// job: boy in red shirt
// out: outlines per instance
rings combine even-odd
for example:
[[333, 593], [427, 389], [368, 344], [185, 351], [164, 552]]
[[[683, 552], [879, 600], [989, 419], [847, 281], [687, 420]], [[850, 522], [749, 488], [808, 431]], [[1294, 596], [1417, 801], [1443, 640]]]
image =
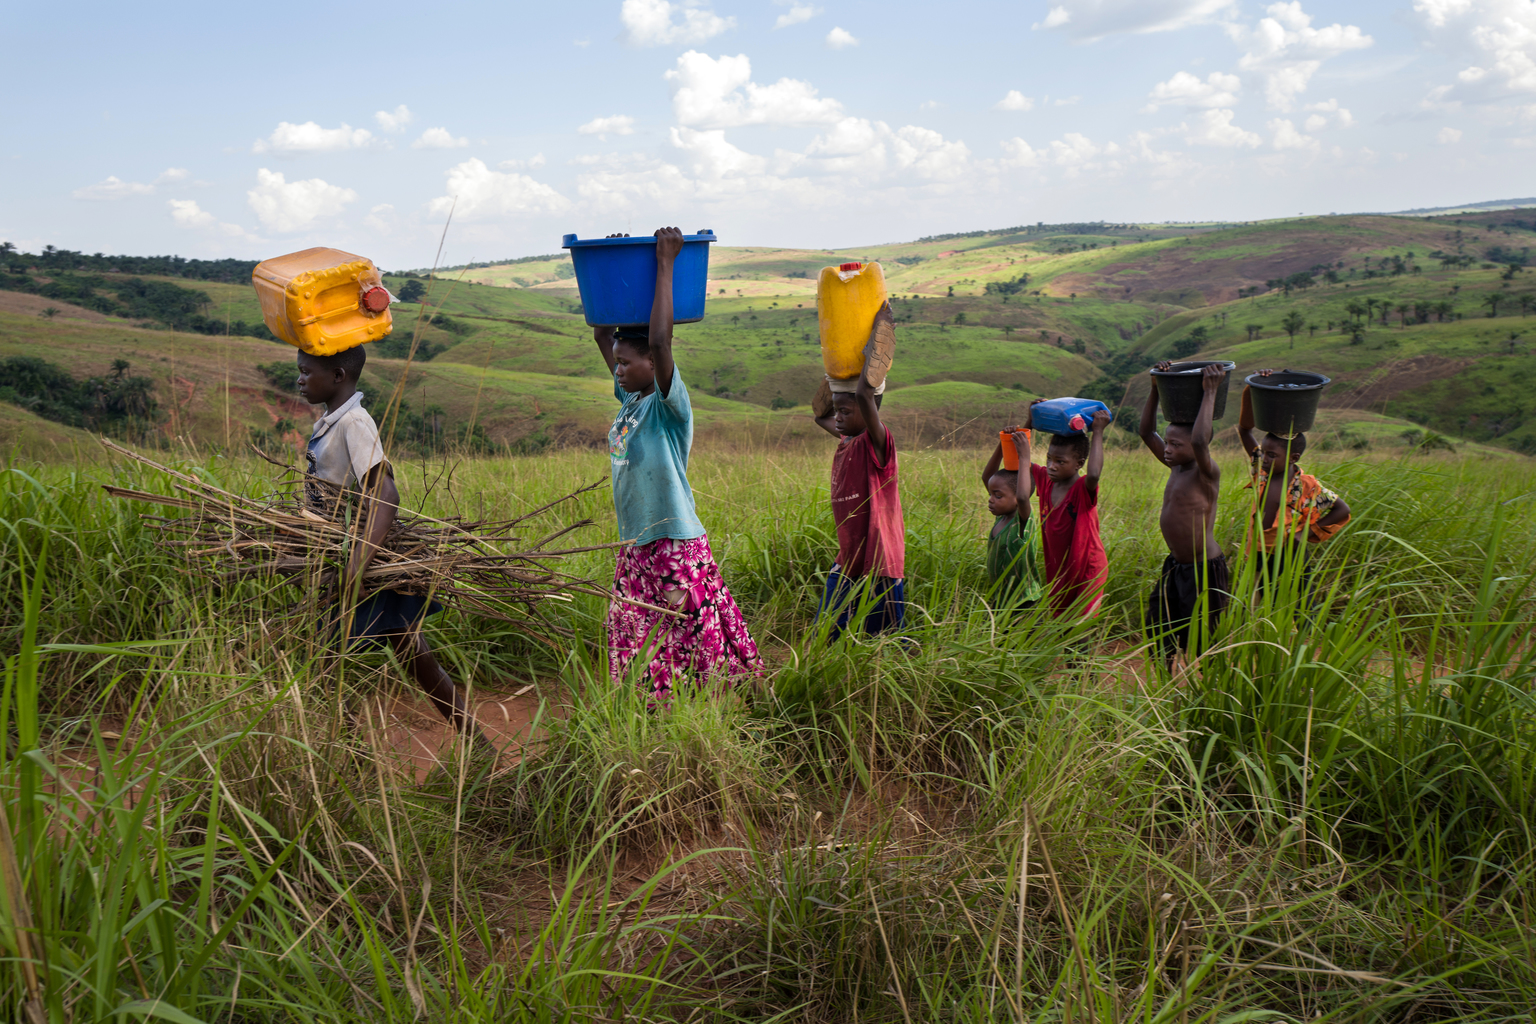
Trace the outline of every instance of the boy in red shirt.
[[836, 640], [862, 602], [864, 580], [870, 577], [869, 610], [863, 625], [870, 634], [898, 628], [904, 623], [904, 529], [898, 482], [897, 455], [891, 431], [880, 420], [879, 407], [894, 346], [894, 317], [888, 303], [878, 312], [865, 355], [865, 368], [856, 381], [828, 381], [812, 406], [817, 424], [839, 440], [831, 472], [831, 502], [838, 540], [838, 559], [829, 574], [817, 616], [837, 614], [828, 638]]
[[[1097, 507], [1098, 487], [1103, 465], [1103, 436], [1111, 415], [1101, 408], [1094, 414], [1089, 435], [1052, 435], [1047, 450], [1045, 467], [1031, 463], [1027, 436], [1020, 454], [1020, 466], [1029, 465], [1029, 482], [1020, 481], [1021, 500], [1038, 493], [1039, 525], [1053, 615], [1070, 613], [1089, 618], [1099, 614], [1108, 573], [1107, 558], [1101, 539]], [[1032, 428], [1032, 407], [1026, 417], [1025, 430]]]

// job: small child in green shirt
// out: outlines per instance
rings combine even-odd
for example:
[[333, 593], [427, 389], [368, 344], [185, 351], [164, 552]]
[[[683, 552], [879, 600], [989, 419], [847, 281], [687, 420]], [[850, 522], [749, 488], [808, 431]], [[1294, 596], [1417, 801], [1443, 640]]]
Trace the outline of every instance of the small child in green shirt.
[[[982, 472], [982, 482], [988, 493], [988, 509], [996, 518], [987, 540], [986, 567], [996, 605], [1024, 610], [1032, 607], [1044, 596], [1038, 567], [1039, 549], [1037, 525], [1030, 514], [1030, 500], [1024, 484], [1030, 479], [1018, 471], [1001, 468], [1005, 459], [1001, 440]], [[1018, 457], [1014, 462], [1023, 469], [1029, 458], [1029, 432], [1020, 426], [1005, 427]]]

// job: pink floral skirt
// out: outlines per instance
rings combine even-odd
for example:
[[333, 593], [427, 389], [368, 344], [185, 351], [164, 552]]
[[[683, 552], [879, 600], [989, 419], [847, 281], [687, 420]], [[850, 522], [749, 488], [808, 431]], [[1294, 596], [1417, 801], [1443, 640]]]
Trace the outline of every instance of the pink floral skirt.
[[[615, 572], [614, 593], [607, 619], [610, 671], [614, 682], [621, 682], [633, 659], [645, 653], [650, 659], [639, 681], [658, 701], [670, 698], [674, 685], [689, 677], [696, 682], [747, 674], [761, 675], [764, 663], [716, 563], [705, 535], [685, 540], [666, 539], [620, 549]], [[673, 607], [682, 615], [672, 616], [624, 601], [620, 597], [662, 608]]]

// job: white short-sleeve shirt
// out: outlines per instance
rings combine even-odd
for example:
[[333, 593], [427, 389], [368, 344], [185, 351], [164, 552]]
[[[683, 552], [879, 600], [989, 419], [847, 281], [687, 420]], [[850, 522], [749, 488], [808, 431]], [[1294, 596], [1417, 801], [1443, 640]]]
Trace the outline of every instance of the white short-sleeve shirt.
[[[384, 456], [381, 440], [373, 417], [361, 406], [362, 392], [356, 392], [338, 408], [328, 412], [317, 421], [307, 446], [308, 473], [320, 479], [350, 489], [356, 488], [374, 467], [383, 463], [387, 472], [393, 474]], [[329, 504], [317, 488], [310, 488], [309, 498], [311, 505], [324, 506]]]

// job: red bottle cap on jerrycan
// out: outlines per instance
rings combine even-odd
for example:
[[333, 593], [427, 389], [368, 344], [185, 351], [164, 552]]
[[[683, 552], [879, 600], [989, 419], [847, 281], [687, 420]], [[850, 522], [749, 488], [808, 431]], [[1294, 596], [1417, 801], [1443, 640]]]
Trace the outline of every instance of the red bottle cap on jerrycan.
[[838, 267], [840, 271], [860, 270], [862, 267], [862, 263], [858, 262], [849, 262], [843, 263]]
[[1069, 426], [1074, 430], [1080, 432], [1084, 430], [1087, 424], [1084, 418], [1080, 414], [1072, 416], [1069, 422]]
[[375, 314], [384, 311], [390, 303], [390, 296], [385, 288], [375, 286], [366, 290], [361, 297], [361, 305], [368, 311]]

